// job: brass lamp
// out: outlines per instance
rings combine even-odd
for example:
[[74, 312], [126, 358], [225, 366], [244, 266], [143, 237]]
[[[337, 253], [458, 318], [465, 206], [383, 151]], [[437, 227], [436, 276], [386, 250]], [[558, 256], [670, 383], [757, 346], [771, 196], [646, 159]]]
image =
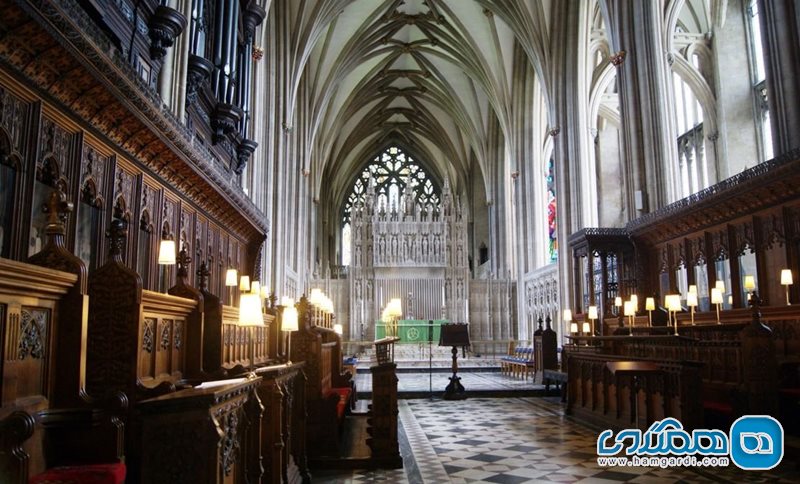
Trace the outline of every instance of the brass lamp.
[[677, 316], [677, 312], [682, 310], [680, 298], [680, 294], [671, 294], [666, 296], [666, 305], [668, 310], [672, 315], [674, 319], [674, 334], [677, 335], [678, 331], [677, 327], [678, 325]]
[[590, 320], [591, 324], [587, 323], [584, 323], [584, 331], [586, 332], [588, 328], [589, 335], [594, 335], [595, 323], [598, 318], [598, 310], [597, 306], [588, 306], [587, 318]]
[[263, 317], [261, 307], [261, 303], [259, 294], [249, 292], [243, 294], [240, 296], [239, 321], [240, 324], [250, 325], [255, 324], [263, 324]]
[[250, 277], [247, 275], [243, 275], [240, 277], [239, 288], [242, 293], [249, 292], [250, 292], [250, 288], [251, 284], [250, 281]]
[[157, 261], [159, 265], [176, 265], [176, 244], [174, 240], [165, 239], [160, 241], [159, 253]]
[[717, 287], [711, 288], [711, 303], [716, 305], [716, 310], [717, 324], [721, 324], [720, 317], [720, 306], [723, 302], [721, 290]]
[[228, 305], [233, 305], [233, 290], [238, 284], [238, 273], [237, 269], [233, 268], [229, 268], [226, 272], [225, 285], [228, 289]]
[[655, 310], [655, 301], [653, 297], [647, 297], [645, 303], [645, 308], [648, 312], [649, 320], [649, 326], [652, 327], [652, 311]]
[[[160, 243], [157, 263], [162, 266], [171, 265], [176, 265], [176, 245], [174, 240], [168, 239], [162, 239]], [[167, 281], [168, 276], [167, 273], [166, 268], [161, 268], [160, 284], [162, 291], [167, 292], [168, 287], [169, 285]]]
[[635, 315], [634, 306], [633, 301], [627, 300], [629, 301], [624, 301], [623, 308], [623, 315], [628, 318], [629, 324], [629, 335], [632, 335], [632, 328], [634, 323], [633, 319]]
[[787, 305], [790, 305], [789, 285], [793, 285], [793, 277], [791, 269], [783, 269], [781, 272], [781, 285], [785, 286], [786, 297], [786, 301]]
[[291, 364], [291, 332], [299, 330], [298, 321], [298, 312], [296, 307], [292, 298], [285, 297], [281, 300], [284, 307], [281, 320], [281, 331], [287, 333], [287, 346], [286, 352], [287, 364]]
[[687, 300], [686, 305], [690, 308], [691, 320], [691, 324], [693, 325], [695, 324], [694, 319], [694, 313], [695, 309], [698, 305], [698, 301], [697, 294], [690, 291], [687, 295]]

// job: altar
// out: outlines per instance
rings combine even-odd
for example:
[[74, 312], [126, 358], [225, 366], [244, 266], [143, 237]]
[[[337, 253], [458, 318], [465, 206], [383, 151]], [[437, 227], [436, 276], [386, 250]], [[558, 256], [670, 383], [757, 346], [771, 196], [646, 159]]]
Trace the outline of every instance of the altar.
[[[429, 320], [399, 320], [397, 324], [399, 344], [412, 344], [427, 343], [428, 337]], [[438, 345], [441, 325], [449, 320], [438, 319], [433, 321], [433, 335], [432, 340], [435, 345]], [[386, 323], [380, 320], [375, 323], [375, 337], [378, 341], [386, 336]]]

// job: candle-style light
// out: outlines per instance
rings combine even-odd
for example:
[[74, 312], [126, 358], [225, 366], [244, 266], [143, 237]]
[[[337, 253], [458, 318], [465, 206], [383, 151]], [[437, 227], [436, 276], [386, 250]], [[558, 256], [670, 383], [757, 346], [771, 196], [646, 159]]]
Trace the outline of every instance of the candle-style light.
[[716, 305], [716, 313], [717, 323], [721, 325], [720, 316], [720, 306], [723, 302], [722, 293], [718, 287], [711, 288], [711, 303]]
[[785, 286], [786, 300], [787, 305], [791, 305], [790, 301], [789, 286], [793, 284], [793, 275], [791, 269], [783, 269], [781, 272], [781, 285]]
[[687, 305], [690, 309], [691, 319], [691, 324], [693, 325], [695, 324], [694, 319], [694, 315], [695, 309], [698, 305], [698, 301], [697, 294], [693, 292], [689, 292], [687, 295]]
[[655, 301], [653, 297], [647, 297], [645, 301], [645, 309], [647, 310], [649, 318], [649, 326], [652, 327], [652, 311], [655, 310]]

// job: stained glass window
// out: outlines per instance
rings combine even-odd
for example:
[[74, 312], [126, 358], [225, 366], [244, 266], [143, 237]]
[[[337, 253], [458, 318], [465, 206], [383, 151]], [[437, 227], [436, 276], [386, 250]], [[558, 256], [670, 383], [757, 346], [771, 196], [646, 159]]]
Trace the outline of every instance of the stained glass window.
[[554, 158], [552, 155], [548, 161], [546, 174], [547, 196], [547, 216], [548, 228], [549, 262], [555, 262], [558, 260], [558, 249], [556, 225], [556, 210], [557, 206], [554, 164]]

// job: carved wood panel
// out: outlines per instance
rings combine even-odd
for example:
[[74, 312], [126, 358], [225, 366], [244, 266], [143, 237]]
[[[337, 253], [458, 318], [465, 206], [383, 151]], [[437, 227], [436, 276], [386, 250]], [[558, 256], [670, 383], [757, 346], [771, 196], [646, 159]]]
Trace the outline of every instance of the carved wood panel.
[[[26, 148], [22, 145], [25, 137], [25, 126], [27, 119], [30, 105], [19, 98], [0, 85], [0, 124], [7, 134], [9, 138], [11, 151], [19, 153], [24, 153]], [[26, 157], [21, 157], [21, 161], [24, 163]]]
[[15, 302], [7, 305], [0, 305], [0, 321], [4, 330], [2, 343], [3, 347], [2, 378], [2, 406], [12, 403], [17, 399], [42, 395], [47, 396], [45, 375], [50, 356], [50, 348], [49, 337], [52, 325], [50, 308], [34, 306], [22, 306]]

